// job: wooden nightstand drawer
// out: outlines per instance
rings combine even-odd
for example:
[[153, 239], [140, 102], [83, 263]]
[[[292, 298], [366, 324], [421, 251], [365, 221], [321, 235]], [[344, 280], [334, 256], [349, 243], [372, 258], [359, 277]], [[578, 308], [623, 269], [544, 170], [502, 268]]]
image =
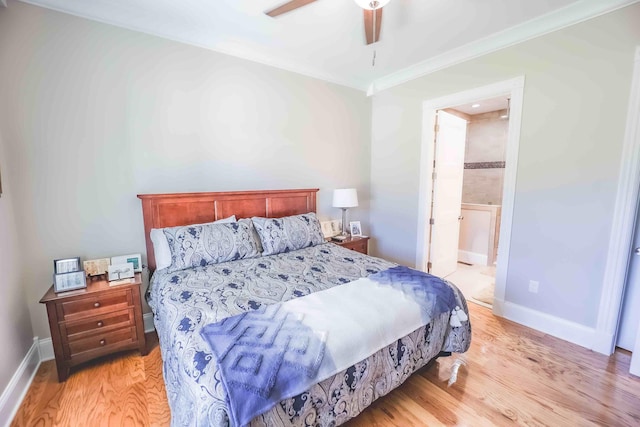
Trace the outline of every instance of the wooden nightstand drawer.
[[369, 253], [368, 252], [368, 245], [366, 240], [360, 240], [362, 241], [352, 242], [348, 247], [349, 249], [365, 254]]
[[71, 320], [94, 316], [103, 313], [112, 312], [115, 310], [125, 309], [133, 305], [131, 293], [129, 290], [123, 290], [121, 291], [97, 294], [92, 296], [71, 301], [66, 301], [58, 304], [62, 311], [61, 316], [64, 320]]
[[349, 236], [346, 240], [339, 242], [332, 242], [339, 245], [345, 248], [362, 253], [366, 255], [368, 254], [368, 245], [369, 237], [359, 236]]
[[68, 343], [70, 357], [73, 358], [83, 353], [98, 350], [105, 350], [108, 354], [111, 350], [112, 346], [136, 341], [136, 332], [134, 327], [126, 327], [109, 332], [98, 334], [93, 336]]
[[133, 308], [105, 314], [91, 318], [63, 323], [61, 323], [61, 334], [67, 337], [69, 341], [73, 341], [87, 337], [91, 335], [105, 333], [117, 329], [125, 327], [131, 327], [134, 323], [134, 313]]

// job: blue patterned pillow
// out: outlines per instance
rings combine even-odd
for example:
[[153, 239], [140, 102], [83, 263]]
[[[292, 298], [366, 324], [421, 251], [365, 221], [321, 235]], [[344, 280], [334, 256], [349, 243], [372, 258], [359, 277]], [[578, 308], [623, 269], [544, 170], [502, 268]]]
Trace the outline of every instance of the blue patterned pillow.
[[189, 268], [260, 256], [259, 243], [256, 239], [254, 229], [251, 220], [244, 219], [237, 222], [229, 223], [213, 223], [182, 226], [162, 229], [168, 242], [171, 253], [171, 264], [166, 271], [171, 272]]
[[325, 243], [320, 224], [314, 212], [300, 215], [278, 218], [269, 218], [253, 217], [252, 220], [261, 241], [263, 249], [263, 255], [271, 255], [300, 249]]

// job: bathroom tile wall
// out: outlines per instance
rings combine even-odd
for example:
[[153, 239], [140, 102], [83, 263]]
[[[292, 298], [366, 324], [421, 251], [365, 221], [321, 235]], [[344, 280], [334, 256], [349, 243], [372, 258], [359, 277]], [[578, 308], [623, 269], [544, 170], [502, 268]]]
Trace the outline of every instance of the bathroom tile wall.
[[490, 204], [501, 205], [504, 170], [505, 153], [508, 131], [508, 120], [499, 117], [507, 112], [503, 110], [471, 116], [467, 129], [467, 141], [465, 149], [465, 168], [464, 173], [462, 203]]

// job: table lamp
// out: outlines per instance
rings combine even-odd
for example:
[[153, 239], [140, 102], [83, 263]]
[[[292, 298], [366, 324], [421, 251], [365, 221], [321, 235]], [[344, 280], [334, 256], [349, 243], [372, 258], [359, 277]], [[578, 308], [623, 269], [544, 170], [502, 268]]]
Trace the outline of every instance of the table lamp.
[[347, 235], [347, 209], [353, 207], [357, 207], [358, 203], [357, 192], [355, 188], [349, 188], [347, 189], [335, 189], [333, 193], [333, 207], [336, 207], [342, 209], [342, 235], [345, 236]]

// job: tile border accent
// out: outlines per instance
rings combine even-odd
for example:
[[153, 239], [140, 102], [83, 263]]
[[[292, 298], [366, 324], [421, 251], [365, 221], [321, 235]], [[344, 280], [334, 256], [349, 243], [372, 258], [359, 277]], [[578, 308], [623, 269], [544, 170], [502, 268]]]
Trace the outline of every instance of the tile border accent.
[[495, 161], [493, 162], [474, 162], [464, 163], [464, 169], [492, 169], [497, 168], [504, 169], [507, 162], [503, 161]]

